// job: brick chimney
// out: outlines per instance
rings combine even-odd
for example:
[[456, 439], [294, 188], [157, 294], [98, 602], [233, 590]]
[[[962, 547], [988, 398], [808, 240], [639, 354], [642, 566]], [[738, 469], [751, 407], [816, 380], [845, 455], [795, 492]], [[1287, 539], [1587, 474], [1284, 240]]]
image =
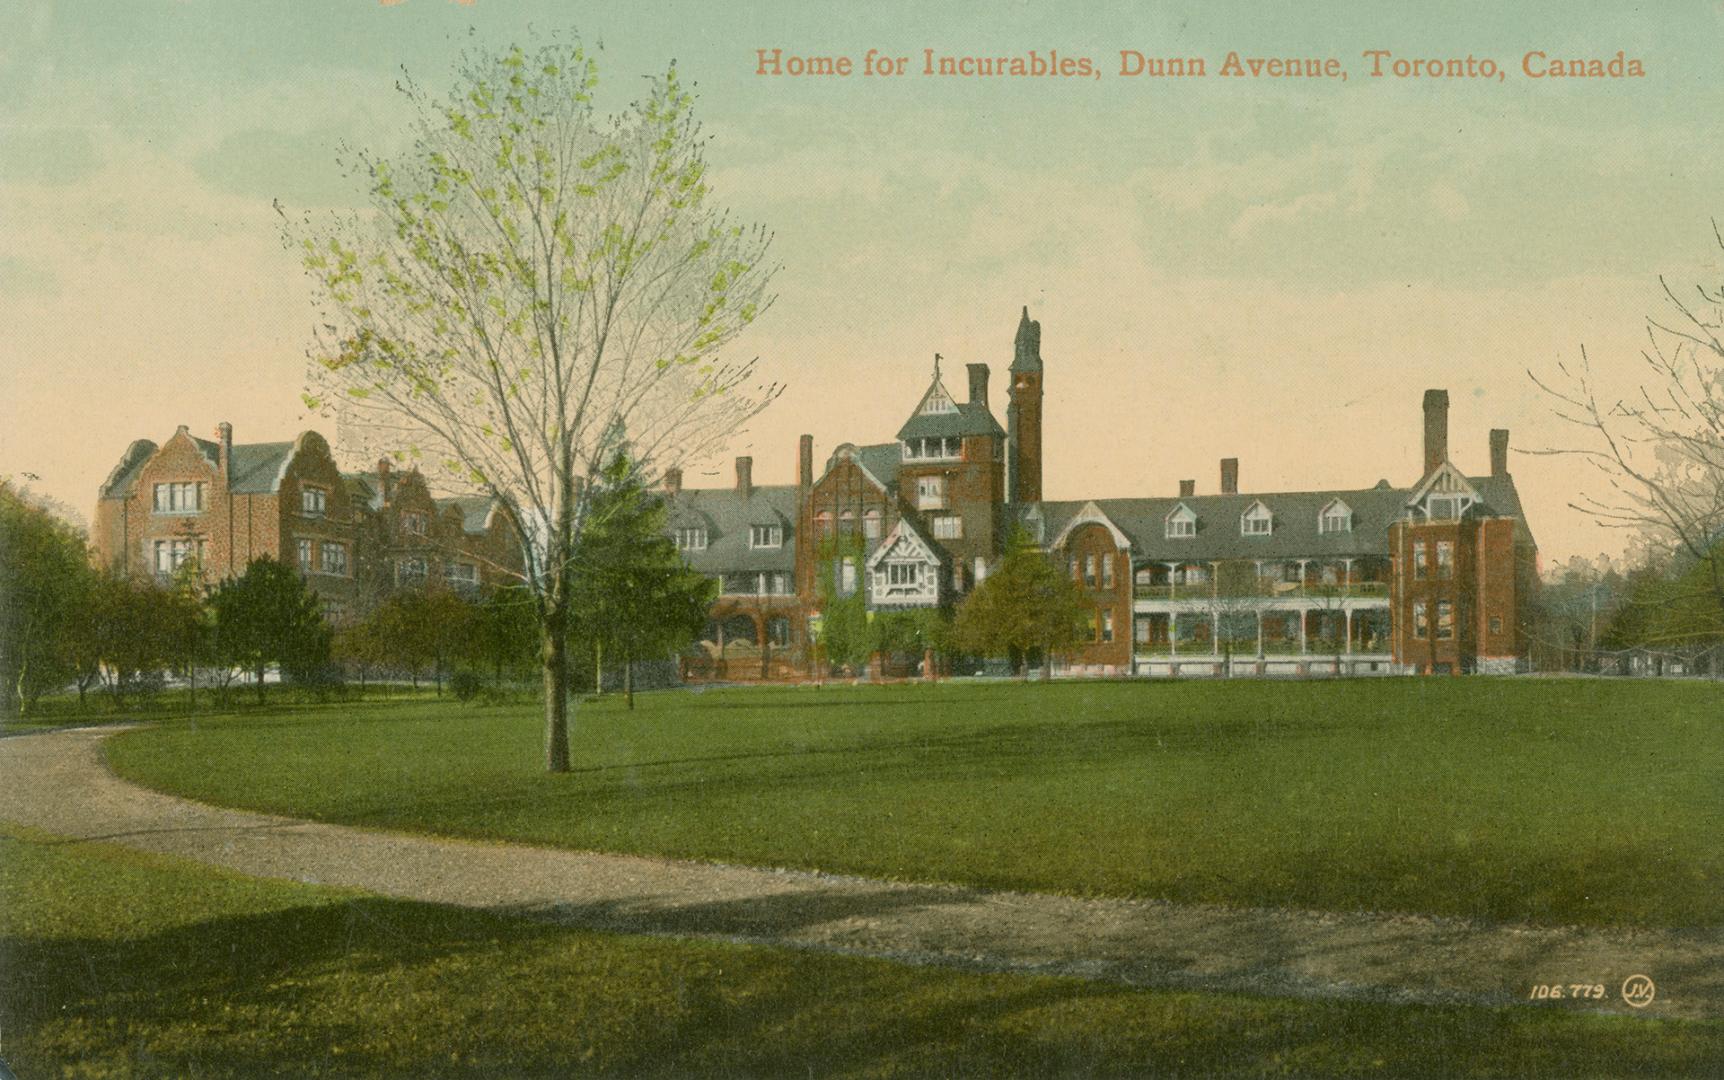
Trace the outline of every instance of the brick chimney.
[[1225, 458], [1220, 460], [1220, 489], [1222, 494], [1230, 495], [1238, 493], [1239, 463], [1238, 458]]
[[986, 406], [988, 395], [989, 372], [988, 365], [980, 363], [972, 363], [967, 365], [969, 384], [969, 403]]
[[379, 479], [379, 497], [381, 501], [386, 502], [390, 499], [391, 463], [388, 457], [381, 457], [377, 464], [377, 472]]
[[1490, 474], [1493, 478], [1502, 478], [1508, 475], [1509, 430], [1505, 429], [1492, 429], [1489, 434]]
[[680, 467], [670, 467], [663, 470], [662, 481], [663, 490], [668, 496], [675, 497], [681, 493], [683, 475]]
[[1186, 479], [1179, 482], [1179, 493], [1181, 497], [1192, 497], [1195, 493], [1195, 480], [1191, 479]]
[[1447, 460], [1448, 420], [1449, 397], [1446, 390], [1428, 389], [1425, 393], [1423, 401], [1424, 421], [1424, 475], [1428, 475]]
[[799, 439], [798, 462], [798, 485], [805, 499], [811, 490], [814, 480], [813, 467], [813, 438], [811, 434], [802, 434]]
[[217, 433], [219, 446], [218, 455], [218, 474], [224, 479], [228, 478], [230, 473], [232, 454], [232, 427], [231, 423], [224, 421], [218, 424]]
[[736, 489], [739, 495], [745, 500], [750, 498], [753, 490], [752, 477], [752, 456], [741, 456], [736, 458]]

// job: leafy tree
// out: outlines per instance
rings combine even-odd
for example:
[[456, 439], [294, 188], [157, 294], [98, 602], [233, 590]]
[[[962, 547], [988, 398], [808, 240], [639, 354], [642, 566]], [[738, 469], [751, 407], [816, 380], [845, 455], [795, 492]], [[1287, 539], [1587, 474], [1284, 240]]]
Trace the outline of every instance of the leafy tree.
[[939, 608], [919, 608], [906, 611], [878, 612], [870, 624], [874, 648], [883, 653], [908, 654], [918, 657], [939, 657], [949, 652], [953, 642], [953, 628], [951, 619], [947, 612]]
[[318, 600], [296, 571], [266, 556], [251, 563], [240, 577], [223, 582], [211, 596], [210, 603], [214, 618], [212, 633], [213, 647], [219, 663], [254, 673], [259, 703], [265, 699], [264, 675], [271, 665], [277, 665], [286, 678], [304, 678], [321, 667], [328, 659], [332, 634], [322, 616]]
[[1051, 654], [1076, 646], [1094, 612], [1078, 587], [1019, 530], [1008, 539], [1007, 550], [996, 569], [958, 606], [953, 634], [960, 647], [982, 656], [1006, 656], [1018, 673], [1032, 656], [1040, 655], [1045, 665]]
[[666, 509], [661, 497], [646, 490], [624, 451], [614, 455], [593, 498], [589, 524], [578, 545], [571, 609], [585, 639], [593, 645], [601, 678], [603, 659], [607, 654], [622, 663], [628, 706], [633, 707], [633, 665], [640, 660], [670, 656], [698, 638], [717, 593], [717, 582], [688, 568], [666, 530]]
[[709, 203], [703, 139], [692, 116], [693, 98], [673, 67], [615, 119], [597, 115], [592, 96], [598, 77], [593, 57], [577, 43], [555, 42], [537, 50], [465, 56], [453, 94], [438, 102], [408, 79], [403, 87], [416, 116], [412, 149], [398, 159], [357, 158], [375, 213], [320, 229], [288, 227], [317, 293], [319, 336], [311, 367], [313, 406], [342, 409], [347, 429], [441, 466], [450, 484], [496, 497], [519, 537], [540, 634], [545, 697], [545, 761], [550, 772], [569, 769], [569, 635], [575, 558], [590, 512], [588, 479], [607, 465], [608, 433], [621, 424], [635, 437], [640, 461], [669, 465], [708, 453], [776, 396], [776, 387], [755, 388], [752, 364], [728, 362], [719, 353], [769, 304], [768, 234], [734, 224]]
[[43, 693], [71, 683], [80, 672], [80, 625], [96, 582], [84, 540], [77, 530], [30, 497], [0, 479], [0, 715], [26, 714]]
[[444, 679], [456, 658], [468, 652], [476, 615], [475, 606], [448, 589], [435, 588], [424, 590], [405, 590], [392, 595], [374, 612], [372, 633], [378, 638], [383, 662], [409, 673], [416, 688], [421, 673], [430, 672], [440, 696]]

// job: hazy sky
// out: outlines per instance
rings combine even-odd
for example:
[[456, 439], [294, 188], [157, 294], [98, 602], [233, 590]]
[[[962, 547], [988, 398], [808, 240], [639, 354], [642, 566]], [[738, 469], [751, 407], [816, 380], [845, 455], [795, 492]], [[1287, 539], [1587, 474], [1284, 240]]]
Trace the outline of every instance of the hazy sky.
[[[1524, 370], [1550, 371], [1585, 343], [1607, 383], [1632, 387], [1644, 315], [1658, 306], [1657, 278], [1718, 281], [1721, 269], [1709, 219], [1723, 215], [1724, 4], [1431, 4], [1393, 15], [1376, 3], [972, 4], [617, 4], [345, 0], [286, 4], [153, 0], [105, 4], [12, 0], [0, 19], [0, 475], [38, 474], [34, 487], [90, 514], [97, 486], [130, 440], [233, 422], [239, 441], [278, 439], [329, 421], [304, 415], [298, 399], [312, 314], [299, 270], [279, 242], [274, 198], [290, 209], [340, 207], [357, 199], [334, 163], [337, 142], [396, 148], [404, 113], [394, 86], [402, 66], [430, 87], [446, 84], [460, 48], [523, 42], [554, 26], [602, 44], [603, 95], [617, 103], [672, 59], [697, 86], [719, 201], [775, 230], [779, 302], [740, 344], [790, 389], [729, 451], [754, 454], [757, 482], [790, 482], [797, 433], [811, 430], [822, 458], [838, 442], [888, 441], [924, 390], [933, 353], [1004, 369], [1021, 305], [1042, 322], [1046, 378], [1046, 494], [1054, 499], [1172, 493], [1186, 476], [1215, 491], [1219, 457], [1240, 456], [1244, 488], [1265, 491], [1416, 480], [1421, 390], [1450, 390], [1452, 457], [1471, 473], [1487, 469], [1486, 430], [1508, 426], [1518, 448], [1565, 441]], [[1547, 561], [1622, 544], [1565, 506], [1589, 476], [1570, 460], [1517, 456], [1511, 462]], [[922, 49], [946, 55], [1088, 55], [1103, 72], [1098, 80], [921, 78]], [[908, 55], [902, 78], [763, 78], [754, 74], [757, 47], [804, 55]], [[1491, 57], [1509, 73], [1503, 81], [1370, 78], [1367, 48], [1407, 57]], [[1219, 77], [1228, 50], [1247, 56], [1336, 56], [1349, 79], [1278, 81]], [[1527, 80], [1520, 61], [1533, 48], [1557, 57], [1639, 58], [1644, 79]], [[1207, 59], [1210, 77], [1177, 81], [1119, 77], [1119, 50]], [[728, 457], [706, 482], [729, 483]]]

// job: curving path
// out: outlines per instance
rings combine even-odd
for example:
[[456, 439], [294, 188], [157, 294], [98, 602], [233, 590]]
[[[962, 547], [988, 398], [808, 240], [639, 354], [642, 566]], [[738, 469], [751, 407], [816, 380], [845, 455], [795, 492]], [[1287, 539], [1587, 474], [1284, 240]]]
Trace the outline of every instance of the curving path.
[[[1605, 1000], [1548, 1004], [1653, 1017], [1724, 1017], [1724, 930], [1625, 930], [1485, 924], [1429, 917], [1247, 909], [1000, 892], [385, 833], [217, 808], [143, 789], [118, 779], [106, 768], [99, 741], [116, 728], [53, 731], [0, 739], [0, 819], [78, 840], [113, 843], [268, 877], [353, 887], [393, 897], [510, 912], [601, 930], [715, 938], [978, 969], [1059, 974], [1142, 986], [1385, 1001], [1498, 1005], [1528, 1003], [1533, 984], [1604, 984]], [[1652, 977], [1658, 989], [1650, 1005], [1630, 1009], [1620, 995], [1624, 980], [1639, 973]]]

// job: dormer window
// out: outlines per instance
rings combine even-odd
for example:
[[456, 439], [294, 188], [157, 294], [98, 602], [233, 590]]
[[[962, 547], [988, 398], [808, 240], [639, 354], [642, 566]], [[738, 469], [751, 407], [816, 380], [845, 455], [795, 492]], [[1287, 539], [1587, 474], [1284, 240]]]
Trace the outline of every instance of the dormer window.
[[1352, 511], [1342, 500], [1337, 499], [1330, 502], [1320, 513], [1319, 530], [1322, 534], [1351, 532], [1352, 523]]
[[1273, 516], [1271, 512], [1261, 501], [1253, 503], [1241, 516], [1241, 536], [1268, 536], [1272, 532]]
[[153, 492], [153, 509], [155, 513], [195, 513], [204, 509], [206, 485], [201, 482], [156, 483]]
[[752, 525], [750, 532], [750, 547], [758, 549], [764, 548], [773, 549], [782, 547], [783, 539], [783, 531], [781, 525]]
[[321, 488], [311, 487], [303, 487], [301, 491], [301, 511], [303, 515], [311, 517], [321, 517], [326, 513], [327, 492]]
[[1165, 526], [1165, 536], [1170, 539], [1175, 538], [1187, 538], [1195, 536], [1197, 518], [1194, 512], [1184, 504], [1180, 504], [1167, 516]]
[[698, 551], [705, 550], [707, 546], [707, 534], [705, 528], [695, 527], [677, 528], [675, 535], [676, 545], [680, 551]]
[[1432, 495], [1426, 502], [1427, 516], [1431, 521], [1456, 521], [1470, 504], [1470, 500], [1460, 495]]

